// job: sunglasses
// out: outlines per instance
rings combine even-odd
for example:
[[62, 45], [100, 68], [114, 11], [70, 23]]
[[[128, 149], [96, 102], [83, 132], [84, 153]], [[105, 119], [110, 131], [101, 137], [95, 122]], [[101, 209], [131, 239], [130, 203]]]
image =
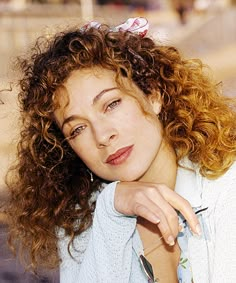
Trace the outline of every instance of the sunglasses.
[[144, 272], [148, 278], [148, 283], [158, 283], [159, 281], [159, 279], [154, 277], [154, 274], [152, 266], [149, 261], [144, 257], [146, 256], [140, 255], [140, 257], [139, 257], [141, 265], [144, 271]]
[[[144, 272], [146, 275], [148, 279], [148, 283], [158, 283], [159, 281], [159, 279], [154, 277], [154, 274], [152, 266], [149, 261], [148, 261], [144, 255], [140, 255], [139, 258], [140, 262]], [[208, 207], [201, 209], [195, 212], [196, 215], [208, 209]], [[184, 219], [183, 223], [184, 223], [188, 222]], [[159, 240], [163, 238], [162, 236]]]

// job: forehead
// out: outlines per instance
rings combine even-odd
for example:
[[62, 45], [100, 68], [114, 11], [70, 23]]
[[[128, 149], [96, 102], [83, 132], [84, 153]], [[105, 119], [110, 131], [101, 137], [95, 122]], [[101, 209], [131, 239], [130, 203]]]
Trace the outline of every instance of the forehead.
[[60, 110], [64, 111], [73, 104], [73, 98], [76, 97], [76, 101], [84, 99], [88, 100], [87, 99], [88, 95], [92, 99], [98, 94], [105, 89], [117, 87], [123, 94], [135, 98], [145, 113], [147, 110], [147, 99], [143, 92], [130, 80], [127, 78], [122, 76], [118, 76], [115, 72], [104, 68], [98, 67], [93, 68], [77, 70], [72, 72], [63, 85], [58, 88], [55, 95], [55, 103], [57, 111]]
[[[81, 87], [85, 86], [89, 86], [92, 88], [96, 86], [98, 84], [116, 83], [115, 80], [115, 72], [103, 68], [95, 67], [94, 68], [88, 69], [76, 70], [72, 72], [65, 82], [64, 85], [68, 90], [72, 87], [73, 89], [75, 86], [75, 84], [77, 84]], [[91, 85], [91, 83], [95, 83], [95, 85]]]
[[115, 78], [115, 73], [109, 70], [97, 67], [87, 69], [82, 69], [73, 71], [62, 85], [59, 86], [55, 92], [54, 97], [54, 104], [56, 107], [56, 109], [67, 106], [70, 102], [70, 95], [76, 92], [77, 96], [81, 93], [83, 89], [90, 93], [91, 92], [96, 91], [96, 87], [97, 88], [102, 90], [102, 87], [109, 85], [116, 85]]
[[117, 87], [124, 90], [128, 94], [130, 88], [132, 83], [126, 78], [119, 79], [116, 72], [110, 70], [99, 67], [93, 67], [95, 68], [77, 70], [73, 71], [64, 83], [56, 90], [55, 95], [54, 102], [57, 108], [68, 106], [74, 94], [77, 98], [81, 99], [84, 93], [86, 97], [87, 96], [96, 96], [100, 92], [108, 88]]

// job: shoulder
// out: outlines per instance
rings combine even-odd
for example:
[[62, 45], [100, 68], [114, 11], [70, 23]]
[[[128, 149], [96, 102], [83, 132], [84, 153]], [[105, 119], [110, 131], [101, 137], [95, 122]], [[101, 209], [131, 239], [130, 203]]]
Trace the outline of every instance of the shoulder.
[[202, 199], [203, 205], [209, 207], [208, 213], [214, 215], [215, 219], [224, 218], [226, 221], [235, 219], [236, 215], [236, 209], [235, 205], [236, 201], [236, 162], [234, 162], [230, 168], [221, 176], [217, 179], [211, 180], [204, 178], [203, 177]]
[[189, 159], [185, 158], [186, 159], [181, 160], [180, 165], [181, 165], [178, 169], [175, 191], [185, 198], [191, 203], [192, 207], [207, 207], [215, 209], [215, 206], [232, 196], [232, 197], [236, 196], [236, 162], [234, 162], [226, 172], [221, 176], [215, 179], [209, 179], [201, 175], [199, 171], [197, 164], [192, 163]]
[[235, 191], [236, 194], [236, 162], [234, 162], [224, 174], [217, 178], [212, 180], [211, 179], [203, 178], [203, 183], [208, 190], [214, 191], [219, 194], [224, 194], [226, 193], [224, 192]]
[[219, 181], [222, 182], [226, 183], [227, 185], [231, 185], [236, 186], [236, 160], [227, 171], [227, 172], [220, 177], [219, 176]]
[[227, 172], [217, 179], [215, 182], [217, 186], [218, 187], [222, 189], [221, 198], [225, 200], [228, 199], [228, 202], [232, 202], [233, 199], [236, 200], [236, 162], [234, 162], [232, 166], [227, 170]]

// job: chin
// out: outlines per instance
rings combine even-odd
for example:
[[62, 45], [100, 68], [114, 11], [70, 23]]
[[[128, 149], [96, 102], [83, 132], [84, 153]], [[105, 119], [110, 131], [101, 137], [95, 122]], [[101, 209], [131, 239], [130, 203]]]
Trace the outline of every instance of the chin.
[[125, 176], [122, 176], [118, 179], [116, 180], [127, 182], [132, 182], [137, 181], [145, 174], [132, 174], [130, 172], [128, 176], [123, 175]]
[[132, 176], [129, 174], [129, 176], [121, 175], [123, 176], [119, 175], [115, 175], [115, 173], [112, 177], [110, 176], [101, 176], [101, 178], [107, 181], [112, 182], [117, 181], [128, 182], [137, 181], [139, 178], [140, 177]]
[[126, 178], [120, 178], [119, 181], [126, 182], [133, 182], [139, 180], [136, 178], [128, 177]]
[[101, 176], [103, 174], [100, 174], [100, 177], [105, 180], [112, 182], [114, 181], [131, 182], [137, 181], [143, 177], [145, 175], [146, 171], [144, 170], [133, 170], [133, 172], [128, 169], [124, 171], [126, 172], [116, 172]]

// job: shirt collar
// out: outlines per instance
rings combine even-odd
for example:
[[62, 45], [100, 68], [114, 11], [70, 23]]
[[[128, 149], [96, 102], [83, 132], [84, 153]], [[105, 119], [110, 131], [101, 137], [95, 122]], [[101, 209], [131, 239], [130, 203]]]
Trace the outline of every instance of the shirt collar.
[[201, 190], [198, 170], [196, 165], [192, 163], [189, 159], [185, 158], [179, 162], [181, 166], [178, 167], [177, 174], [175, 189], [175, 193], [176, 192], [190, 202], [190, 203], [193, 208], [197, 207], [201, 207], [202, 203], [201, 194]]

